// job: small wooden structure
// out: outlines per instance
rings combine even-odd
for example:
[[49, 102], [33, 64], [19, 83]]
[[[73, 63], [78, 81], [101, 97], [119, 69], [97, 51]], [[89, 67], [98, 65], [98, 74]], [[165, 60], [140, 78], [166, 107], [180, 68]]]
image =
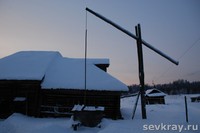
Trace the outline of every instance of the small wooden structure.
[[145, 94], [146, 100], [146, 104], [165, 104], [165, 98], [166, 94], [159, 90], [154, 88], [155, 89], [150, 89], [146, 91], [146, 96]]
[[89, 127], [98, 127], [96, 126], [100, 127], [100, 123], [102, 118], [103, 118], [104, 114], [104, 107], [91, 106], [79, 105], [75, 105], [72, 110], [73, 114], [73, 119], [75, 122], [75, 124], [72, 124], [72, 125], [76, 131], [77, 122], [78, 120], [78, 124], [79, 126], [79, 121], [81, 125]]
[[191, 97], [191, 102], [200, 102], [200, 96], [194, 96], [196, 97]]

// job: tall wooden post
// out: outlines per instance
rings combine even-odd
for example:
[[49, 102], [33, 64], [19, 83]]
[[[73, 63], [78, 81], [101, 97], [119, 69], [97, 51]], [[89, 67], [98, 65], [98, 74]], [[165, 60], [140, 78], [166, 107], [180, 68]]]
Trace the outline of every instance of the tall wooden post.
[[147, 118], [146, 113], [146, 103], [145, 98], [144, 83], [144, 74], [143, 59], [142, 43], [141, 31], [140, 24], [139, 24], [135, 27], [136, 35], [138, 39], [136, 39], [137, 45], [138, 60], [139, 74], [140, 86], [141, 102], [142, 118], [142, 119], [146, 119]]
[[87, 101], [87, 10], [86, 12], [86, 16], [85, 31], [85, 53], [84, 68], [85, 69], [84, 72], [85, 72], [84, 75], [85, 76], [84, 79], [84, 91], [85, 89], [84, 94], [84, 104], [86, 107]]
[[185, 101], [185, 107], [186, 117], [186, 121], [188, 124], [188, 114], [187, 101], [187, 97], [186, 96], [184, 97]]

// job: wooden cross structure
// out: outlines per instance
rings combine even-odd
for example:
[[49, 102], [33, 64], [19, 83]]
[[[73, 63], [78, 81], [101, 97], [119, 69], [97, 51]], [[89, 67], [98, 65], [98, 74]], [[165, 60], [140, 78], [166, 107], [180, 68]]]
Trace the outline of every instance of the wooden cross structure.
[[177, 65], [179, 64], [178, 61], [176, 61], [159, 50], [152, 46], [148, 43], [143, 40], [141, 36], [141, 31], [140, 24], [138, 24], [135, 28], [136, 35], [132, 34], [132, 33], [125, 29], [108, 19], [98, 13], [97, 13], [90, 9], [86, 7], [86, 11], [87, 11], [99, 18], [113, 26], [124, 33], [136, 40], [137, 46], [138, 58], [139, 72], [140, 88], [141, 102], [142, 118], [145, 119], [147, 118], [146, 113], [146, 103], [145, 99], [144, 82], [144, 74], [143, 57], [142, 44], [149, 48], [158, 54], [162, 56], [167, 59], [173, 63]]

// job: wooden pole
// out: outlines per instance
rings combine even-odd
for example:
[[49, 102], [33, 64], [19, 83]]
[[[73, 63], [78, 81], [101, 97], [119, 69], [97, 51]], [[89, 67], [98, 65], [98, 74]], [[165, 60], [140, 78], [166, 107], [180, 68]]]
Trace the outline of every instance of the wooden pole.
[[146, 103], [145, 98], [144, 83], [144, 74], [143, 59], [142, 43], [141, 31], [140, 24], [139, 24], [135, 27], [136, 35], [138, 39], [136, 39], [137, 44], [138, 60], [139, 74], [140, 86], [141, 102], [142, 118], [143, 119], [147, 119], [146, 112]]
[[85, 55], [84, 66], [85, 70], [84, 73], [85, 71], [84, 76], [84, 91], [85, 89], [84, 94], [84, 103], [85, 107], [87, 103], [86, 97], [87, 99], [87, 10], [86, 12], [86, 20], [85, 24], [86, 22], [85, 27]]
[[[136, 40], [139, 38], [127, 30], [118, 25], [110, 20], [103, 16], [98, 13], [97, 13], [92, 10], [88, 8], [86, 8], [86, 11], [90, 12], [92, 14], [108, 23], [124, 33], [133, 38]], [[154, 47], [148, 43], [141, 39], [141, 43], [145, 45], [145, 46], [149, 48], [158, 54], [162, 56], [167, 59], [173, 63], [177, 65], [179, 64], [178, 61], [176, 61], [170, 57]]]
[[137, 95], [136, 101], [134, 106], [132, 118], [133, 120], [134, 118], [137, 106], [140, 93], [140, 90]]
[[185, 107], [186, 117], [186, 121], [188, 124], [188, 114], [187, 101], [187, 97], [185, 95]]

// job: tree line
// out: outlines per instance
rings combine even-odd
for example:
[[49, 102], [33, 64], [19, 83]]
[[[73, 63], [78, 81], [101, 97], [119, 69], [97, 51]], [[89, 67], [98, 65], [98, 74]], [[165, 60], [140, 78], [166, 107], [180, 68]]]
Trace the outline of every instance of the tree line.
[[[200, 93], [200, 81], [189, 82], [189, 81], [183, 79], [179, 79], [179, 80], [174, 81], [170, 83], [165, 84], [161, 84], [153, 85], [152, 86], [147, 84], [145, 86], [145, 90], [146, 90], [154, 88], [158, 89], [162, 91], [167, 94], [171, 95], [184, 94], [195, 94]], [[134, 84], [129, 86], [128, 85], [129, 91], [129, 93], [137, 93], [139, 91], [140, 87], [139, 85]]]

